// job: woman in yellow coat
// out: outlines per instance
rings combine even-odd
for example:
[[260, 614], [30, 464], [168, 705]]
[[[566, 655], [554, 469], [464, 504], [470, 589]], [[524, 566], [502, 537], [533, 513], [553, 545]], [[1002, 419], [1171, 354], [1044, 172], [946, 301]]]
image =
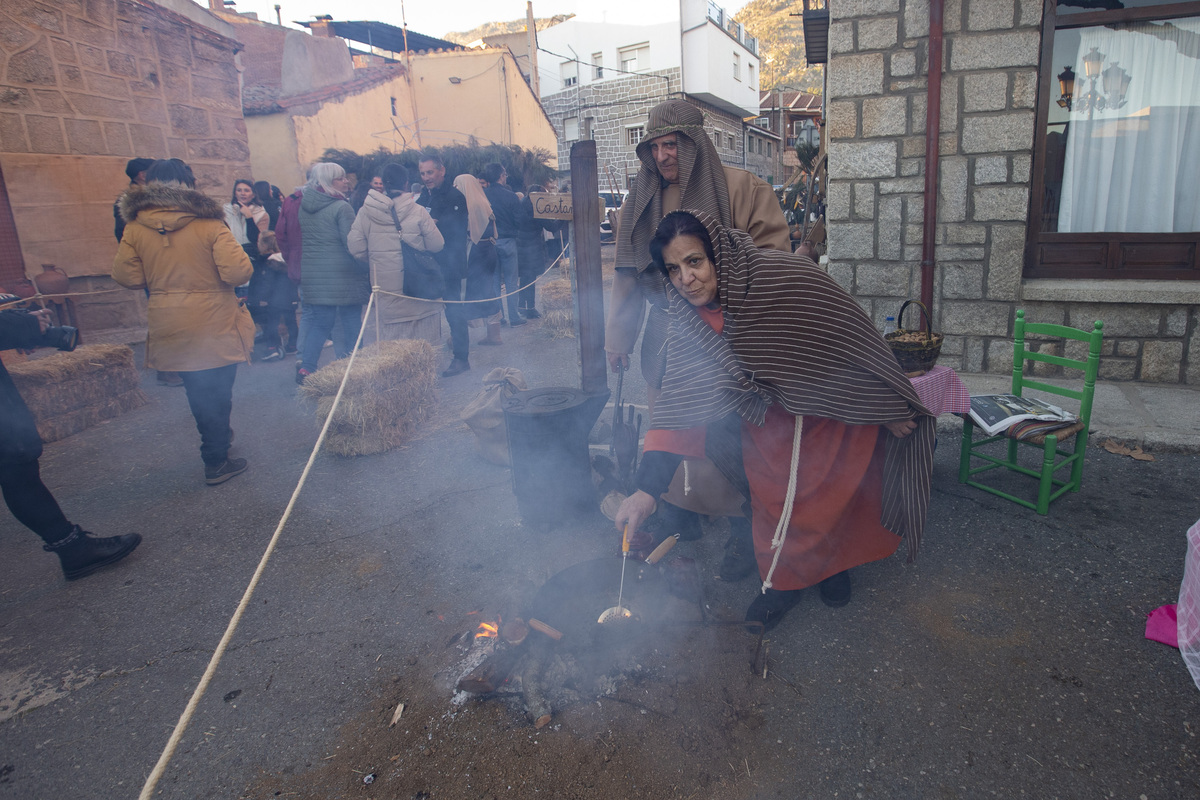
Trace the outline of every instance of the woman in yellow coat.
[[245, 283], [252, 274], [252, 263], [225, 223], [225, 213], [218, 202], [196, 190], [190, 168], [178, 159], [156, 161], [147, 172], [147, 185], [131, 188], [120, 198], [119, 207], [126, 224], [111, 276], [124, 287], [149, 290], [146, 367], [180, 373], [202, 441], [200, 447], [207, 485], [219, 484], [247, 470], [246, 459], [227, 457], [233, 433], [229, 423], [237, 364], [248, 361], [254, 338], [254, 325], [248, 312], [233, 292], [235, 287]]

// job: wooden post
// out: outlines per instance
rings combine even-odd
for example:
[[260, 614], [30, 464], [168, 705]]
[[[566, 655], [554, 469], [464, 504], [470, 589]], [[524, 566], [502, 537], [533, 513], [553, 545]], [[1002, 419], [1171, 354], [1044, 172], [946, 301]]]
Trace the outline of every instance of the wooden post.
[[581, 389], [588, 394], [607, 391], [607, 365], [604, 349], [604, 314], [599, 221], [601, 217], [597, 167], [596, 146], [594, 140], [583, 140], [572, 145], [570, 153], [573, 218], [572, 244], [575, 252], [575, 271], [578, 290], [581, 369]]

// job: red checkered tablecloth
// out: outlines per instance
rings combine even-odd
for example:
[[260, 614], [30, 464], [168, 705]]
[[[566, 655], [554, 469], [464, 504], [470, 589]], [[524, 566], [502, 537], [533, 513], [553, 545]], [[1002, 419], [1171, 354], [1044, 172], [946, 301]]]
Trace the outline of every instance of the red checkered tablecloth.
[[967, 413], [970, 409], [970, 398], [969, 391], [953, 369], [943, 366], [935, 366], [923, 375], [910, 379], [923, 405], [936, 416], [946, 413]]

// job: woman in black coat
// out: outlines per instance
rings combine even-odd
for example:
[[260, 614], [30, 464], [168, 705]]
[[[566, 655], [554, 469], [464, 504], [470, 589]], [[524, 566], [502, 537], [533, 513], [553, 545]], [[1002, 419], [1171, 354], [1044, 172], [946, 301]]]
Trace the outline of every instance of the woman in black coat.
[[[42, 441], [37, 431], [35, 419], [20, 395], [5, 367], [0, 362], [0, 486], [6, 503], [17, 520], [38, 534], [45, 542], [44, 549], [59, 556], [64, 575], [69, 581], [83, 577], [106, 565], [119, 561], [135, 549], [142, 539], [138, 533], [102, 538], [93, 536], [68, 520], [40, 478], [39, 459], [42, 452]], [[0, 310], [0, 350], [17, 348], [28, 349], [44, 346], [43, 334], [49, 327], [48, 311], [30, 313], [18, 310]], [[0, 307], [19, 298], [0, 295]]]

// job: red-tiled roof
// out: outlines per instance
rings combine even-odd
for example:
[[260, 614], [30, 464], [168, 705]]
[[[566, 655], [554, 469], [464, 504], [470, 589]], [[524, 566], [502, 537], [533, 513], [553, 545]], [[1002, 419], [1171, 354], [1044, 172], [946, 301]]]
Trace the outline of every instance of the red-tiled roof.
[[805, 111], [820, 112], [822, 99], [820, 95], [797, 91], [789, 91], [777, 92], [773, 90], [760, 90], [760, 108], [774, 109], [778, 107], [781, 96], [784, 109], [795, 111]]

